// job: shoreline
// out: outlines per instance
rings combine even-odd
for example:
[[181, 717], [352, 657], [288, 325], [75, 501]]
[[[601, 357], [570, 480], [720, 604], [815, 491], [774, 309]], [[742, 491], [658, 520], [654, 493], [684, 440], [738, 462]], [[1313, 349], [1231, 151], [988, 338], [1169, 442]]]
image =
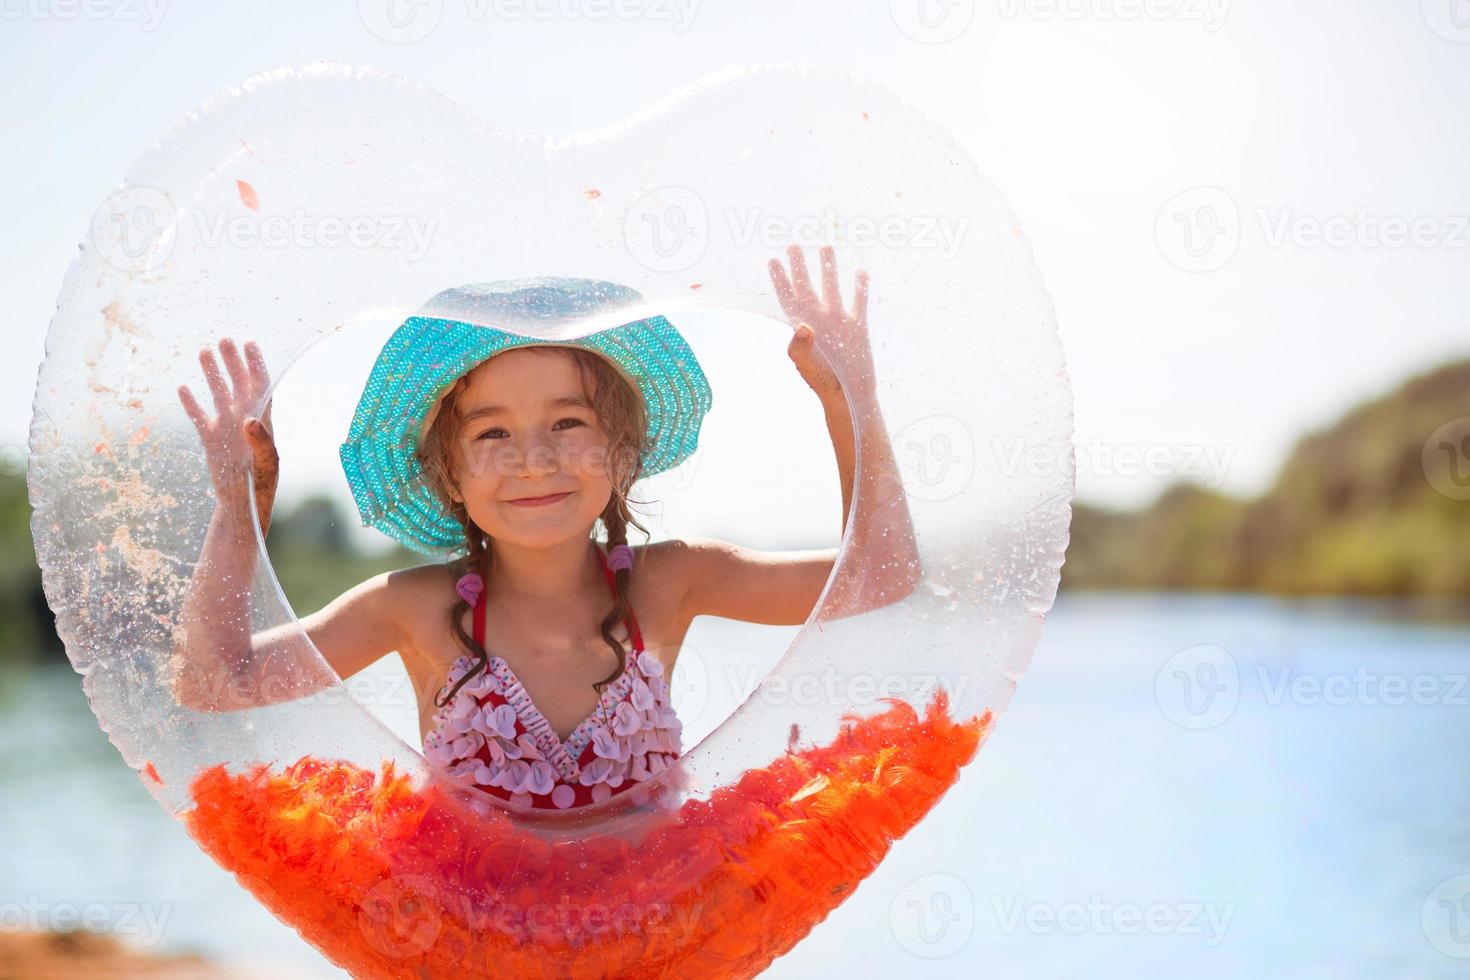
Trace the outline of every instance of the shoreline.
[[110, 934], [83, 929], [46, 931], [0, 929], [0, 980], [252, 980], [251, 975], [230, 969], [196, 953], [161, 953], [126, 941]]

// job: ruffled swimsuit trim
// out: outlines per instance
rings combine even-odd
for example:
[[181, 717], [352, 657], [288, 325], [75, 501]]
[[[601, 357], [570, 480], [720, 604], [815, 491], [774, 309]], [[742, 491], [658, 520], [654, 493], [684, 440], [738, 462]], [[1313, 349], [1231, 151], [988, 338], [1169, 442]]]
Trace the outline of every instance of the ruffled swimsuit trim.
[[[425, 739], [425, 757], [455, 777], [517, 804], [559, 808], [599, 801], [663, 771], [680, 753], [681, 723], [670, 705], [662, 663], [644, 649], [641, 633], [630, 610], [627, 621], [634, 649], [621, 675], [606, 687], [593, 711], [562, 742], [508, 663], [501, 657], [489, 656], [486, 671], [463, 686], [435, 716], [436, 726]], [[484, 647], [486, 595], [479, 595], [472, 618], [475, 640]], [[465, 654], [452, 664], [447, 681], [452, 686], [476, 665], [477, 659]], [[599, 547], [598, 553], [609, 588], [616, 590], [614, 575]]]

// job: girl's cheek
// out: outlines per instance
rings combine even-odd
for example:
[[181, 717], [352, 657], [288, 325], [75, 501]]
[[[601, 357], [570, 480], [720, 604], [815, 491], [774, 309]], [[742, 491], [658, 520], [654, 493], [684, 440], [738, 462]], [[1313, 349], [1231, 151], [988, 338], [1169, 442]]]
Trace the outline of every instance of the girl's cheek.
[[580, 474], [597, 476], [607, 474], [608, 449], [606, 438], [593, 434], [569, 441], [567, 453], [570, 464], [574, 471]]
[[470, 449], [467, 456], [469, 478], [482, 482], [495, 479], [497, 475], [497, 470], [503, 463], [503, 455], [492, 443], [482, 442]]
[[[564, 471], [575, 474], [602, 474], [606, 471], [608, 450], [606, 437], [598, 433], [575, 430], [575, 434], [570, 434], [549, 444], [558, 464]], [[476, 440], [466, 445], [463, 451], [467, 467], [466, 478], [482, 482], [495, 480], [518, 470], [523, 462], [519, 450], [499, 440]]]

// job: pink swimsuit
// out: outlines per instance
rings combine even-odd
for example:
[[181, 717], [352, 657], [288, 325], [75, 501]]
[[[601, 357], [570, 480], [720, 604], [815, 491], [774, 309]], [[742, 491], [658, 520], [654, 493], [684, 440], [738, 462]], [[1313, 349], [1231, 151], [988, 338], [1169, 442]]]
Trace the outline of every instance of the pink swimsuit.
[[[605, 688], [597, 707], [562, 743], [504, 659], [490, 655], [487, 667], [459, 689], [452, 700], [434, 714], [435, 727], [423, 740], [427, 761], [460, 780], [520, 806], [553, 809], [581, 806], [607, 799], [664, 770], [680, 753], [681, 722], [671, 706], [661, 661], [643, 649], [642, 635], [630, 610], [627, 623], [634, 650], [627, 655], [625, 671]], [[486, 597], [482, 591], [472, 615], [474, 639], [484, 647]], [[451, 687], [476, 665], [477, 659], [465, 654], [455, 661], [447, 676]], [[610, 589], [615, 588], [615, 578], [600, 547], [595, 547]]]

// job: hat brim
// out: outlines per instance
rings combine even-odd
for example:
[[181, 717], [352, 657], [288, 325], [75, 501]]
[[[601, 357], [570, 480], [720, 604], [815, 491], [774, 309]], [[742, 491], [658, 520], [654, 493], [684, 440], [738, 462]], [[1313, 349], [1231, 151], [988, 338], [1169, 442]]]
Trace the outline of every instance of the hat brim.
[[[448, 391], [458, 379], [449, 381], [435, 398], [425, 415], [417, 434], [418, 445], [422, 447], [424, 439], [438, 416]], [[538, 341], [505, 348], [496, 352], [467, 370], [466, 374], [497, 355], [505, 353], [511, 349], [519, 349], [549, 347], [591, 350], [583, 345], [556, 341]], [[641, 395], [642, 393], [636, 379], [630, 375], [623, 365], [599, 351], [592, 351], [611, 367], [627, 382], [630, 387]]]
[[652, 476], [679, 464], [695, 452], [702, 419], [712, 405], [712, 394], [702, 368], [686, 341], [666, 318], [656, 314], [577, 337], [551, 340], [488, 326], [437, 317], [410, 317], [390, 336], [373, 367], [339, 455], [364, 525], [377, 528], [415, 551], [436, 555], [465, 551], [464, 530], [444, 509], [425, 482], [417, 454], [421, 439], [451, 385], [475, 366], [504, 351], [532, 345], [586, 349], [606, 359], [642, 396], [647, 414], [647, 447], [642, 462], [643, 476]]

